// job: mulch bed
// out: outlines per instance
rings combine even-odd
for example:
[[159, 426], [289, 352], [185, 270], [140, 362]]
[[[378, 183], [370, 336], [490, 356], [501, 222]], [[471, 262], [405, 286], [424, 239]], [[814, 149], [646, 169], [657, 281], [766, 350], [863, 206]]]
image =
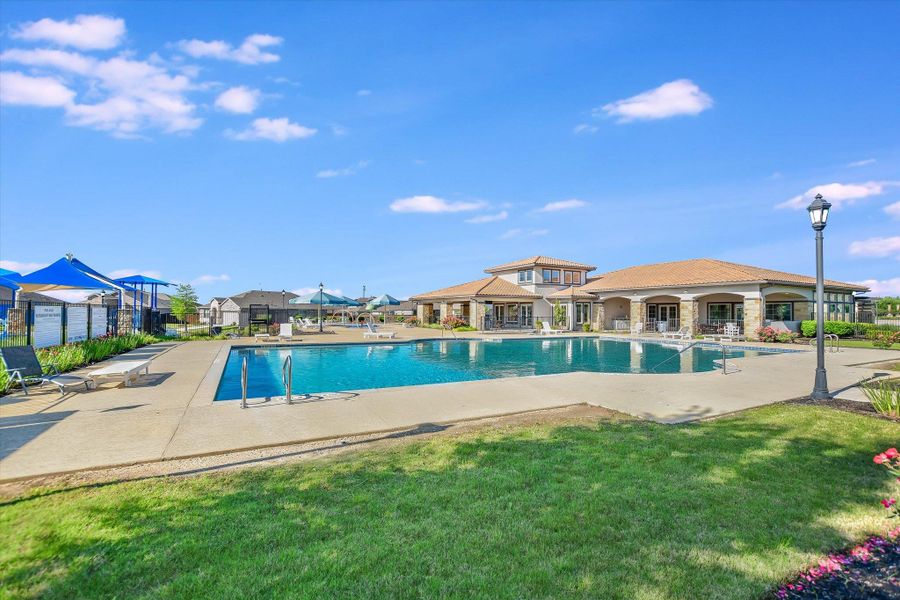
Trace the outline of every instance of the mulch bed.
[[855, 547], [831, 554], [820, 562], [818, 566], [801, 573], [793, 580], [772, 593], [770, 597], [781, 600], [808, 599], [831, 600], [884, 600], [900, 598], [900, 527], [889, 532], [885, 537], [875, 536]]
[[886, 415], [877, 412], [869, 402], [860, 402], [856, 401], [839, 399], [823, 400], [815, 400], [808, 397], [790, 400], [790, 403], [828, 408], [859, 414], [866, 416], [884, 419], [896, 422], [900, 422], [900, 418]]

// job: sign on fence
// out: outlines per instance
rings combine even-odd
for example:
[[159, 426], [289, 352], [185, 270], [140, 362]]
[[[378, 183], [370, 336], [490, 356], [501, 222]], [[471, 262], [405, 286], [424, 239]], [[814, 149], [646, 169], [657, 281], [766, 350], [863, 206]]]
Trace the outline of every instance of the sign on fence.
[[88, 306], [83, 306], [71, 305], [67, 307], [66, 316], [66, 343], [81, 341], [88, 339]]
[[33, 307], [33, 343], [34, 347], [39, 348], [47, 347], [61, 344], [62, 330], [62, 307], [51, 305], [38, 305]]
[[107, 334], [107, 307], [103, 306], [91, 306], [91, 326], [90, 337], [95, 338]]

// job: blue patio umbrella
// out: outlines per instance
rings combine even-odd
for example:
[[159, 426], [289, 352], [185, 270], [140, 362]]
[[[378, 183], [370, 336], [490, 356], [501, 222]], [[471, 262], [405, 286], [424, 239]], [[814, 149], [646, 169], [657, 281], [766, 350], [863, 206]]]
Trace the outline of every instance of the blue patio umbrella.
[[400, 305], [401, 301], [393, 297], [388, 294], [384, 294], [369, 301], [367, 306], [370, 310], [374, 308], [392, 305]]
[[326, 292], [315, 291], [291, 299], [288, 302], [292, 304], [309, 304], [327, 306], [347, 306], [347, 300], [343, 297], [330, 294]]
[[347, 307], [348, 306], [357, 307], [361, 305], [362, 304], [353, 299], [346, 296], [341, 296], [346, 302]]

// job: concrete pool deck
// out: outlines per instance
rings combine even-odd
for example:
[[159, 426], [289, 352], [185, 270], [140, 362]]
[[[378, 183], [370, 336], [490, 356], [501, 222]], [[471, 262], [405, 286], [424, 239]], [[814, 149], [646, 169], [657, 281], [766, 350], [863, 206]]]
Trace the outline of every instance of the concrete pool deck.
[[[165, 343], [143, 348], [110, 360], [152, 358], [150, 373], [128, 388], [107, 383], [92, 392], [60, 394], [50, 388], [34, 389], [28, 397], [19, 392], [0, 398], [0, 481], [81, 470], [194, 456], [408, 428], [425, 423], [445, 423], [581, 404], [600, 406], [637, 417], [665, 423], [679, 423], [808, 395], [816, 358], [807, 348], [793, 346], [803, 352], [729, 360], [729, 369], [741, 369], [727, 375], [718, 372], [644, 375], [585, 372], [369, 390], [353, 393], [328, 394], [288, 405], [280, 398], [258, 400], [242, 411], [238, 401], [212, 402], [229, 347], [255, 343], [247, 340]], [[826, 355], [830, 389], [839, 390], [882, 371], [865, 364], [883, 362], [900, 355], [894, 350], [845, 349], [839, 353]], [[362, 342], [362, 334], [356, 329], [329, 335], [307, 335], [297, 344]], [[398, 336], [404, 339], [435, 338], [440, 332], [424, 329], [398, 329]], [[476, 331], [459, 337], [485, 337]]]

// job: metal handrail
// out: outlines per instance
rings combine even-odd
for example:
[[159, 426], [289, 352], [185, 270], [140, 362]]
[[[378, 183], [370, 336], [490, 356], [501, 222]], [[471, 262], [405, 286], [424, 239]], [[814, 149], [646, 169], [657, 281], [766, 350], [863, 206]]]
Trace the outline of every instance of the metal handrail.
[[292, 404], [292, 355], [288, 354], [286, 357], [282, 367], [282, 377], [285, 388], [287, 404]]
[[[823, 335], [825, 342], [827, 351], [834, 353], [840, 352], [840, 337], [835, 334], [827, 334], [827, 333]], [[810, 346], [816, 344], [817, 340], [816, 338], [812, 338], [809, 343]]]
[[650, 369], [651, 372], [655, 372], [658, 367], [672, 359], [678, 356], [687, 350], [693, 347], [700, 342], [692, 342], [680, 350], [674, 355], [668, 357]]
[[241, 398], [241, 408], [243, 409], [247, 407], [247, 398], [248, 376], [248, 358], [245, 354], [242, 361], [241, 374], [241, 389], [242, 393]]

